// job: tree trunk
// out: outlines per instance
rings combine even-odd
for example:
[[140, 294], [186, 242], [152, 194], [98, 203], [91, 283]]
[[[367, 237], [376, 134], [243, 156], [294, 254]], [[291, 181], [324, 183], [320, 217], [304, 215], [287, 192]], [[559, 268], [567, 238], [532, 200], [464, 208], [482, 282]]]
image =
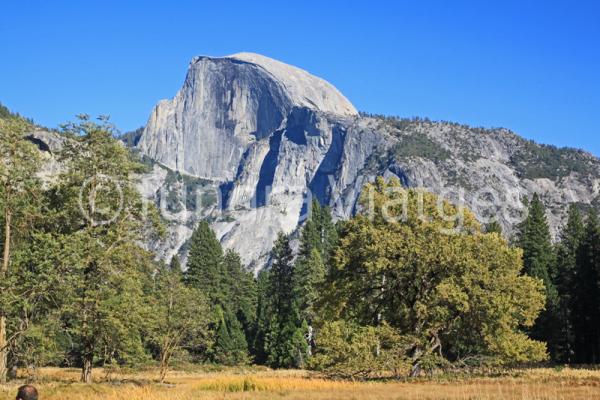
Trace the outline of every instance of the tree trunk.
[[[7, 339], [6, 316], [5, 310], [0, 310], [0, 383], [5, 383], [7, 379], [8, 367], [8, 346]], [[10, 253], [11, 229], [12, 215], [7, 209], [5, 213], [4, 248], [2, 266], [0, 272], [0, 280], [4, 280], [8, 274], [8, 270]]]
[[161, 384], [164, 383], [168, 369], [168, 367], [170, 356], [167, 351], [166, 351], [161, 354], [160, 365], [160, 375], [159, 379]]
[[88, 384], [92, 384], [92, 372], [93, 356], [86, 355], [84, 358], [83, 362], [81, 378], [81, 382]]
[[7, 379], [8, 367], [7, 363], [8, 361], [8, 353], [6, 339], [7, 334], [6, 331], [6, 318], [4, 315], [0, 315], [0, 384], [6, 383]]

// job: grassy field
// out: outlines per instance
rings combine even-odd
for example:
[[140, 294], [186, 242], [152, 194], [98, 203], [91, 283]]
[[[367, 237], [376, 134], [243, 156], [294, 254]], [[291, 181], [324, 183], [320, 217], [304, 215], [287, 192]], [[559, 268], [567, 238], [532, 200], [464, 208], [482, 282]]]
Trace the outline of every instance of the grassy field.
[[[86, 386], [77, 382], [79, 370], [47, 368], [41, 371], [39, 381], [36, 385], [40, 391], [40, 400], [80, 400], [87, 399], [110, 400], [125, 400], [140, 399], [147, 400], [212, 399], [251, 399], [338, 400], [365, 399], [380, 400], [421, 399], [425, 400], [452, 399], [460, 400], [515, 399], [539, 400], [544, 399], [600, 399], [600, 371], [565, 369], [561, 370], [537, 369], [510, 371], [497, 377], [465, 378], [439, 378], [406, 382], [360, 382], [334, 381], [320, 378], [303, 371], [277, 371], [250, 369], [241, 369], [216, 372], [171, 372], [168, 377], [168, 383], [161, 385], [155, 382], [157, 374], [152, 371], [132, 374], [121, 373], [117, 374], [95, 369], [96, 384]], [[16, 389], [22, 382], [15, 381], [0, 387], [0, 400], [13, 400]]]

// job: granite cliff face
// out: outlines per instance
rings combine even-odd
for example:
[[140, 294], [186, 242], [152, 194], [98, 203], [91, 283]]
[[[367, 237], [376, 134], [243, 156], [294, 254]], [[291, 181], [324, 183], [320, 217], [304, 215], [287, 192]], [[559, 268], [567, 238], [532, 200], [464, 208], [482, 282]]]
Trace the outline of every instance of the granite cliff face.
[[163, 100], [155, 107], [140, 140], [138, 147], [145, 154], [169, 168], [204, 178], [222, 181], [233, 180], [247, 149], [253, 144], [268, 137], [279, 128], [294, 107], [306, 107], [319, 111], [352, 116], [357, 114], [356, 110], [332, 85], [301, 70], [256, 54], [242, 53], [222, 58], [197, 57], [192, 60], [183, 87], [173, 100]]
[[566, 203], [576, 202], [585, 207], [600, 205], [600, 161], [586, 152], [539, 145], [525, 140], [504, 129], [481, 129], [450, 123], [415, 119], [411, 120], [362, 115], [332, 85], [299, 69], [256, 54], [242, 53], [223, 58], [197, 57], [192, 60], [183, 87], [172, 100], [163, 100], [154, 109], [136, 147], [150, 165], [150, 172], [141, 177], [140, 188], [145, 196], [159, 204], [169, 225], [169, 239], [150, 245], [167, 259], [177, 252], [185, 258], [187, 240], [199, 219], [208, 218], [225, 246], [236, 249], [246, 262], [257, 268], [262, 267], [278, 231], [293, 232], [301, 223], [312, 195], [331, 206], [337, 218], [346, 218], [356, 211], [356, 200], [363, 184], [378, 175], [397, 176], [406, 186], [426, 188], [454, 201], [464, 201], [482, 219], [496, 215], [509, 235], [522, 217], [522, 199], [538, 192], [549, 208], [549, 218], [554, 235], [563, 220]]

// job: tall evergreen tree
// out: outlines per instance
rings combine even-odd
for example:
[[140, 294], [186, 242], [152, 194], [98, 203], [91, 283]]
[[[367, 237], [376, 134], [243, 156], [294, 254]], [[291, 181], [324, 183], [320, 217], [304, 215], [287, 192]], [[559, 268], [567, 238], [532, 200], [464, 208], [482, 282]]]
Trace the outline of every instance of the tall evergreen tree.
[[264, 349], [267, 364], [273, 367], [297, 367], [303, 365], [307, 350], [307, 345], [304, 335], [306, 324], [301, 320], [294, 288], [294, 276], [293, 255], [288, 236], [280, 233], [272, 251], [272, 263], [267, 286], [270, 297], [268, 301], [265, 331], [260, 334], [264, 336]]
[[329, 262], [332, 252], [338, 241], [337, 230], [328, 207], [321, 207], [318, 201], [314, 200], [311, 207], [310, 215], [302, 229], [300, 240], [300, 251], [295, 265], [294, 288], [301, 317], [306, 323], [306, 330], [305, 334], [308, 344], [308, 354], [310, 355], [314, 346], [314, 325], [316, 318], [316, 304], [321, 286], [324, 281], [326, 273], [326, 266]]
[[561, 234], [560, 242], [556, 245], [557, 262], [556, 274], [554, 280], [558, 293], [559, 299], [558, 310], [559, 334], [555, 357], [557, 361], [569, 363], [573, 361], [573, 346], [575, 339], [572, 323], [572, 315], [571, 315], [573, 287], [575, 283], [575, 276], [577, 265], [577, 253], [585, 232], [583, 220], [578, 208], [575, 204], [572, 204], [569, 209], [567, 222]]
[[317, 200], [313, 200], [310, 211], [310, 215], [302, 229], [299, 256], [301, 258], [309, 258], [313, 249], [317, 249], [321, 253], [321, 257], [326, 264], [332, 252], [338, 241], [338, 237], [337, 230], [332, 217], [330, 207], [322, 207]]
[[221, 245], [213, 231], [206, 220], [202, 220], [191, 236], [190, 243], [186, 274], [186, 282], [191, 286], [203, 291], [208, 297], [213, 304], [223, 304], [226, 296], [225, 291], [223, 260], [223, 251]]
[[[170, 270], [175, 272], [176, 271], [182, 272], [181, 264], [178, 256], [176, 255], [174, 255], [171, 259], [170, 263], [169, 264], [169, 268]], [[182, 277], [183, 279], [183, 274]]]
[[256, 315], [256, 282], [252, 273], [244, 269], [241, 259], [238, 253], [230, 249], [226, 251], [224, 258], [224, 268], [227, 281], [227, 297], [226, 308], [230, 310], [232, 314], [236, 316], [243, 329], [245, 336], [249, 341], [253, 333], [253, 326]]
[[252, 274], [244, 270], [240, 257], [234, 250], [228, 250], [224, 255], [221, 245], [207, 221], [202, 221], [194, 232], [190, 241], [190, 247], [186, 275], [186, 280], [188, 284], [201, 290], [210, 298], [216, 324], [213, 328], [216, 336], [213, 357], [215, 361], [229, 364], [244, 363], [249, 360], [248, 338], [250, 337], [256, 310], [254, 280]]
[[247, 341], [242, 326], [234, 313], [230, 309], [217, 306], [216, 314], [217, 320], [215, 343], [215, 361], [222, 364], [229, 365], [235, 365], [244, 364], [249, 361], [248, 348]]
[[303, 319], [310, 325], [316, 320], [316, 304], [320, 295], [321, 286], [325, 278], [325, 265], [323, 262], [321, 253], [317, 249], [313, 249], [307, 258], [298, 259], [295, 267], [294, 282], [295, 290], [299, 308]]
[[551, 356], [555, 356], [559, 340], [558, 323], [557, 317], [558, 311], [558, 294], [553, 281], [555, 262], [555, 257], [549, 228], [546, 217], [545, 208], [536, 192], [528, 206], [528, 213], [527, 217], [520, 226], [518, 238], [518, 244], [523, 250], [523, 257], [525, 273], [542, 281], [545, 287], [546, 299], [545, 309], [541, 314], [531, 332], [533, 338], [547, 342]]
[[575, 358], [576, 363], [600, 363], [600, 224], [596, 213], [592, 209], [587, 218], [585, 232], [577, 253], [577, 261], [572, 292], [572, 317]]
[[267, 360], [266, 345], [266, 335], [268, 330], [269, 316], [269, 303], [270, 299], [269, 286], [269, 270], [263, 269], [258, 275], [256, 281], [256, 291], [257, 295], [256, 310], [256, 317], [253, 326], [253, 333], [251, 350], [254, 358], [254, 362], [261, 365], [266, 364]]

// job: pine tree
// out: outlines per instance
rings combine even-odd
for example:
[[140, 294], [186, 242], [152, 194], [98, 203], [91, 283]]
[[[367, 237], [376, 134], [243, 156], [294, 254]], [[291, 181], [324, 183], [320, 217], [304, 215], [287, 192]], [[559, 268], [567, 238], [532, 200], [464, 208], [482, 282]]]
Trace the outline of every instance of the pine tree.
[[301, 258], [308, 258], [312, 250], [315, 249], [322, 251], [321, 234], [322, 234], [320, 225], [321, 217], [321, 208], [320, 203], [316, 200], [312, 200], [309, 217], [304, 224], [301, 232], [299, 256]]
[[294, 288], [294, 276], [293, 255], [288, 236], [280, 233], [272, 251], [272, 264], [267, 285], [270, 297], [268, 304], [266, 331], [264, 334], [266, 361], [272, 367], [296, 367], [301, 366], [308, 348], [304, 336], [306, 326], [301, 319]]
[[224, 258], [224, 264], [225, 276], [227, 280], [227, 301], [225, 306], [236, 316], [243, 328], [244, 334], [249, 342], [253, 332], [253, 327], [256, 316], [256, 299], [257, 295], [256, 290], [256, 282], [252, 273], [244, 269], [241, 259], [238, 253], [230, 249], [226, 251]]
[[230, 310], [222, 308], [218, 305], [216, 312], [218, 323], [217, 323], [215, 343], [215, 361], [227, 365], [238, 365], [247, 363], [249, 359], [248, 354], [248, 345], [241, 325], [236, 316]]
[[528, 216], [520, 226], [518, 238], [518, 244], [523, 250], [524, 271], [528, 275], [541, 280], [545, 286], [546, 300], [546, 308], [541, 314], [531, 332], [533, 338], [547, 342], [551, 356], [554, 357], [558, 350], [559, 334], [558, 329], [559, 323], [557, 319], [559, 302], [557, 290], [554, 285], [555, 267], [555, 256], [544, 206], [538, 195], [534, 195], [528, 206]]
[[577, 261], [572, 292], [572, 317], [575, 359], [576, 363], [600, 363], [600, 225], [596, 214], [593, 210], [588, 214], [584, 235], [577, 253]]
[[171, 259], [170, 263], [169, 264], [169, 269], [172, 271], [182, 271], [181, 264], [178, 256], [176, 255], [174, 255]]
[[255, 363], [262, 365], [266, 364], [268, 356], [266, 352], [266, 337], [269, 327], [270, 318], [269, 311], [269, 303], [271, 299], [269, 288], [269, 270], [264, 269], [257, 275], [256, 286], [257, 299], [256, 306], [256, 317], [253, 324], [253, 333], [251, 350]]
[[283, 233], [279, 233], [277, 240], [276, 239], [272, 253], [272, 263], [269, 275], [269, 288], [271, 295], [271, 304], [273, 314], [284, 317], [290, 314], [294, 301], [294, 278], [293, 253], [290, 244], [289, 237]]
[[571, 314], [573, 287], [575, 283], [575, 274], [577, 266], [577, 253], [585, 232], [583, 220], [577, 206], [573, 203], [569, 209], [567, 222], [562, 232], [560, 243], [556, 245], [557, 263], [557, 270], [555, 278], [555, 283], [559, 297], [558, 311], [559, 331], [559, 340], [557, 344], [556, 355], [557, 361], [569, 363], [573, 361], [573, 347], [575, 339], [572, 323], [572, 312]]
[[188, 284], [201, 290], [209, 296], [215, 319], [217, 322], [214, 328], [216, 336], [213, 357], [215, 361], [228, 364], [245, 363], [249, 360], [248, 349], [248, 339], [251, 335], [256, 309], [256, 296], [253, 275], [244, 270], [240, 257], [234, 250], [228, 250], [224, 256], [222, 248], [214, 233], [206, 221], [202, 221], [194, 232], [190, 241], [190, 247], [186, 275], [186, 280]]
[[203, 291], [209, 298], [212, 304], [223, 304], [226, 298], [224, 278], [223, 259], [223, 251], [220, 242], [218, 241], [214, 232], [210, 227], [207, 221], [202, 220], [191, 236], [190, 243], [186, 274], [186, 282], [191, 286]]
[[326, 264], [330, 264], [330, 258], [339, 241], [338, 232], [336, 225], [333, 221], [333, 218], [331, 213], [331, 209], [327, 206], [322, 209], [320, 217], [321, 246], [322, 259]]
[[314, 345], [314, 325], [316, 318], [316, 304], [322, 284], [326, 274], [326, 267], [338, 240], [337, 230], [328, 207], [321, 207], [318, 201], [314, 200], [311, 207], [311, 213], [301, 231], [300, 250], [295, 267], [294, 288], [301, 318], [306, 322], [306, 329], [305, 334], [308, 344], [308, 355], [312, 354], [312, 349]]
[[302, 318], [306, 320], [311, 325], [317, 317], [316, 304], [320, 294], [321, 286], [325, 277], [325, 266], [323, 262], [321, 254], [317, 249], [313, 249], [307, 258], [299, 259], [295, 267], [294, 283], [298, 304]]

